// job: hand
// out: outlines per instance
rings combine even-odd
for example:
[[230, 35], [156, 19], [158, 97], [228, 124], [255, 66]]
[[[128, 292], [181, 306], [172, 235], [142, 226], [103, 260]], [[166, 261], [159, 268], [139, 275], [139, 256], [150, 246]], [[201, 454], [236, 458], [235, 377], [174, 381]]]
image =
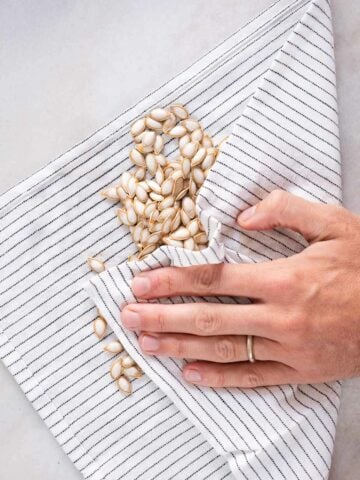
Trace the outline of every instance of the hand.
[[[310, 244], [304, 251], [291, 257], [258, 264], [231, 265], [227, 264], [159, 269], [140, 274], [133, 281], [133, 291], [137, 297], [145, 299], [182, 295], [201, 296], [242, 296], [251, 298], [253, 303], [246, 305], [199, 303], [167, 305], [142, 303], [129, 305], [123, 310], [122, 321], [127, 328], [141, 332], [139, 338], [140, 345], [145, 354], [198, 359], [184, 366], [183, 375], [188, 382], [215, 387], [234, 386], [246, 388], [267, 385], [293, 383], [314, 383], [360, 375], [360, 218], [340, 207], [312, 203], [282, 191], [274, 191], [264, 200], [243, 212], [238, 219], [240, 227], [247, 230], [266, 230], [278, 227], [286, 227], [301, 233]], [[252, 364], [247, 361], [246, 335], [254, 335], [254, 353], [257, 361]]]

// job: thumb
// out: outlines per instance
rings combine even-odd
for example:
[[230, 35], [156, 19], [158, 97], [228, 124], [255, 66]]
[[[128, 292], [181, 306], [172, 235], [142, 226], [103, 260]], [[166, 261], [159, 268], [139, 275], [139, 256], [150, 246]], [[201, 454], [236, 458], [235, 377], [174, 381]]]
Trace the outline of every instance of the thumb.
[[237, 222], [241, 228], [249, 230], [268, 230], [280, 227], [285, 227], [300, 233], [304, 236], [307, 241], [312, 242], [336, 237], [337, 234], [333, 226], [340, 222], [339, 216], [343, 215], [343, 209], [338, 207], [310, 202], [299, 197], [282, 190], [274, 190], [263, 200], [256, 205], [244, 210], [238, 217]]

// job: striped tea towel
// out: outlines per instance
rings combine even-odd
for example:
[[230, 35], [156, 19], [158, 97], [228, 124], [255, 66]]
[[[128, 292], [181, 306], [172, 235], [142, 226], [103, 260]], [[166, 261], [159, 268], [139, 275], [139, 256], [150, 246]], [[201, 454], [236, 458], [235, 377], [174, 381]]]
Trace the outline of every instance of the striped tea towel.
[[[302, 386], [291, 385], [250, 390], [202, 388], [184, 383], [180, 375], [180, 360], [144, 356], [138, 348], [135, 336], [118, 322], [122, 305], [132, 299], [129, 283], [135, 272], [161, 265], [187, 265], [197, 263], [266, 261], [298, 252], [307, 245], [299, 235], [289, 231], [241, 232], [234, 223], [238, 211], [264, 198], [272, 189], [281, 188], [314, 201], [333, 203], [341, 202], [341, 184], [334, 55], [330, 9], [327, 0], [280, 0], [185, 71], [161, 87], [80, 144], [2, 196], [0, 210], [0, 293], [0, 356], [72, 461], [87, 480], [254, 479], [326, 479], [330, 466], [340, 394], [340, 382]], [[127, 227], [118, 225], [113, 206], [97, 194], [116, 181], [124, 170], [130, 169], [128, 125], [151, 108], [175, 102], [183, 103], [216, 140], [231, 134], [199, 194], [197, 209], [210, 237], [209, 248], [200, 252], [186, 252], [177, 248], [161, 247], [143, 262], [126, 263], [127, 257], [135, 251]], [[113, 329], [107, 338], [118, 338], [147, 374], [135, 382], [133, 395], [122, 397], [108, 373], [110, 359], [92, 333], [91, 324], [96, 315], [94, 301]], [[86, 257], [101, 254], [110, 268], [98, 276], [88, 272]]]

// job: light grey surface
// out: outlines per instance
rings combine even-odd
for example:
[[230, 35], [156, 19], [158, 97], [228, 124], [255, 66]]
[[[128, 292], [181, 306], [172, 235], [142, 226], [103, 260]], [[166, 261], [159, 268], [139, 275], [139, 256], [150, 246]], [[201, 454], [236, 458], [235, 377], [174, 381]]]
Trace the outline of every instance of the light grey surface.
[[[58, 0], [37, 2], [2, 0], [0, 4], [0, 84], [1, 98], [0, 121], [0, 191], [4, 191], [48, 162], [94, 131], [151, 90], [186, 67], [273, 2], [273, 0], [189, 0], [182, 2], [172, 0], [104, 1]], [[74, 480], [82, 478], [63, 453], [5, 368], [0, 363], [0, 479], [26, 480]], [[358, 0], [334, 0], [333, 5], [335, 24], [344, 178], [345, 205], [360, 213], [360, 163], [358, 159], [360, 116], [358, 105], [360, 98], [360, 31], [360, 6]], [[357, 480], [360, 476], [360, 380], [354, 380], [345, 384], [331, 480]]]

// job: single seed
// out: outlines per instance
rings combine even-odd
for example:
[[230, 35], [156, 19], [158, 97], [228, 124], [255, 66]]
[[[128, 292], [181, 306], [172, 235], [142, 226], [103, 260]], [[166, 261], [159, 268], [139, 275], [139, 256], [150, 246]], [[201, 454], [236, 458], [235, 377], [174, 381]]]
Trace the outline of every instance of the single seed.
[[201, 168], [195, 167], [192, 171], [192, 176], [197, 185], [202, 185], [203, 181], [204, 183], [205, 178], [204, 174]]
[[195, 204], [193, 200], [191, 198], [187, 197], [182, 200], [182, 207], [185, 212], [190, 216], [191, 216], [190, 213], [193, 213], [191, 212], [195, 211]]
[[133, 198], [135, 195], [137, 184], [138, 183], [135, 177], [133, 176], [131, 176], [128, 182], [127, 186], [127, 190], [130, 197], [131, 198]]
[[146, 131], [142, 139], [142, 146], [145, 147], [149, 147], [153, 146], [154, 143], [156, 138], [156, 133], [152, 131]]
[[154, 151], [155, 155], [156, 155], [160, 154], [164, 147], [164, 142], [162, 136], [158, 135], [157, 134], [153, 147], [154, 147]]
[[186, 145], [191, 142], [191, 138], [189, 134], [187, 134], [183, 136], [179, 139], [179, 146], [180, 152], [185, 146]]
[[173, 206], [175, 202], [175, 200], [174, 196], [168, 196], [158, 204], [158, 208], [160, 212], [161, 211], [165, 209]]
[[153, 151], [153, 145], [145, 146], [144, 146], [141, 144], [137, 144], [136, 147], [137, 150], [143, 154], [145, 154], [149, 153]]
[[144, 215], [145, 205], [146, 204], [142, 203], [137, 197], [134, 200], [134, 209], [136, 213], [139, 217], [142, 217]]
[[93, 257], [88, 257], [87, 261], [89, 268], [93, 271], [97, 273], [100, 273], [104, 271], [105, 269], [105, 263], [101, 259]]
[[205, 232], [200, 232], [193, 237], [195, 242], [199, 244], [206, 244], [208, 240]]
[[198, 150], [199, 146], [198, 142], [192, 142], [188, 143], [182, 148], [181, 153], [184, 157], [191, 158], [195, 155]]
[[135, 137], [141, 134], [145, 129], [145, 119], [143, 118], [141, 118], [134, 123], [131, 128], [131, 134]]
[[202, 144], [204, 148], [209, 148], [213, 147], [213, 143], [209, 135], [205, 133], [204, 133], [202, 141]]
[[154, 233], [150, 235], [147, 241], [147, 244], [150, 245], [155, 245], [160, 241], [161, 237], [161, 233], [157, 231], [157, 232]]
[[124, 192], [128, 192], [127, 188], [128, 182], [131, 177], [130, 173], [126, 171], [124, 171], [120, 179], [120, 181], [122, 188], [126, 191]]
[[188, 187], [186, 187], [186, 188], [179, 192], [175, 199], [177, 201], [181, 200], [186, 195], [188, 191]]
[[190, 238], [184, 241], [184, 248], [190, 250], [194, 250], [195, 246], [195, 243], [193, 238]]
[[157, 131], [161, 131], [162, 129], [162, 124], [163, 123], [159, 122], [151, 117], [146, 117], [145, 122], [147, 128], [151, 130]]
[[157, 247], [156, 245], [147, 245], [144, 249], [139, 252], [138, 256], [139, 260], [143, 258], [147, 255], [153, 252]]
[[116, 359], [111, 365], [110, 369], [110, 373], [111, 377], [115, 380], [119, 379], [122, 373], [123, 368], [121, 359]]
[[164, 173], [161, 167], [159, 165], [158, 167], [155, 176], [155, 180], [160, 186], [163, 183], [164, 179]]
[[155, 202], [151, 202], [146, 205], [144, 213], [146, 218], [150, 218], [151, 213], [156, 209], [156, 204]]
[[162, 182], [161, 189], [161, 194], [165, 196], [170, 195], [172, 192], [174, 184], [174, 182], [173, 178], [168, 178]]
[[203, 132], [201, 128], [199, 128], [195, 130], [191, 133], [191, 141], [194, 142], [201, 142], [203, 137]]
[[130, 225], [135, 225], [137, 222], [137, 215], [134, 208], [132, 207], [130, 208], [128, 208], [126, 212], [129, 224]]
[[160, 212], [158, 219], [160, 222], [164, 221], [169, 217], [173, 218], [174, 217], [176, 213], [176, 209], [172, 207], [169, 207], [165, 209]]
[[163, 131], [166, 135], [176, 124], [176, 116], [172, 113], [171, 112], [168, 118], [163, 124]]
[[146, 244], [148, 239], [150, 235], [150, 233], [148, 229], [146, 228], [144, 228], [141, 233], [140, 240], [141, 244], [145, 245]]
[[135, 174], [134, 174], [137, 180], [140, 181], [144, 179], [146, 174], [146, 169], [143, 167], [138, 167], [135, 172]]
[[117, 385], [120, 391], [124, 392], [123, 393], [128, 395], [131, 394], [132, 390], [132, 388], [131, 384], [127, 378], [123, 376], [121, 376], [117, 381]]
[[165, 244], [170, 246], [179, 247], [183, 247], [183, 242], [181, 241], [176, 240], [169, 237], [163, 237], [162, 239]]
[[214, 164], [215, 158], [214, 154], [210, 153], [208, 153], [205, 158], [201, 164], [201, 168], [204, 170], [210, 169], [213, 164]]
[[181, 120], [188, 118], [189, 114], [185, 107], [179, 104], [174, 104], [169, 106], [169, 108], [172, 113]]
[[162, 122], [169, 118], [170, 113], [168, 110], [161, 108], [154, 108], [150, 113], [150, 117], [159, 122]]
[[183, 241], [189, 238], [190, 238], [190, 233], [187, 228], [183, 227], [179, 227], [178, 229], [171, 234], [170, 238], [171, 238], [174, 240], [178, 240]]
[[182, 223], [187, 227], [187, 226], [191, 220], [188, 214], [182, 209], [180, 211], [180, 215]]
[[125, 190], [121, 186], [117, 186], [116, 188], [117, 192], [117, 194], [120, 200], [125, 201], [126, 197], [127, 199], [127, 194]]
[[136, 188], [136, 196], [141, 202], [145, 203], [148, 199], [148, 195], [144, 188], [138, 184]]
[[161, 153], [156, 155], [155, 154], [156, 163], [162, 167], [164, 167], [166, 165], [167, 161], [166, 157], [162, 154]]
[[187, 119], [182, 121], [181, 124], [181, 125], [185, 127], [188, 132], [193, 132], [198, 129], [201, 128], [199, 122], [193, 119], [189, 118]]
[[163, 199], [164, 201], [164, 199], [163, 195], [159, 194], [155, 192], [151, 192], [149, 195], [151, 199], [157, 202], [161, 202]]
[[113, 186], [106, 189], [101, 192], [101, 195], [109, 199], [114, 200], [119, 200], [119, 196], [117, 191], [117, 187], [115, 186]]
[[191, 163], [191, 167], [194, 167], [202, 163], [206, 156], [207, 150], [203, 147], [199, 149], [193, 157]]
[[134, 228], [133, 233], [132, 231], [132, 236], [135, 243], [140, 243], [141, 233], [143, 229], [143, 222], [139, 222]]
[[130, 156], [131, 161], [136, 165], [140, 167], [145, 167], [145, 160], [143, 155], [135, 148], [133, 148], [130, 152], [129, 156]]
[[192, 236], [196, 235], [199, 231], [199, 224], [198, 219], [192, 219], [186, 226], [186, 227], [190, 234]]
[[152, 153], [148, 153], [146, 156], [146, 166], [148, 169], [151, 175], [155, 175], [157, 167], [157, 163], [156, 156]]
[[179, 228], [181, 221], [180, 211], [177, 211], [177, 212], [171, 223], [171, 231], [174, 231], [178, 229], [176, 228]]
[[180, 125], [177, 125], [167, 132], [169, 135], [175, 138], [177, 138], [181, 137], [187, 133], [187, 132], [186, 128]]
[[120, 222], [125, 225], [130, 226], [131, 224], [128, 219], [126, 210], [122, 209], [118, 209], [117, 211], [117, 215]]
[[105, 351], [109, 353], [116, 354], [120, 353], [123, 351], [123, 347], [121, 343], [118, 341], [113, 341], [104, 346], [104, 351]]
[[135, 361], [128, 355], [124, 357], [122, 357], [121, 362], [123, 368], [128, 368], [134, 365], [135, 365]]
[[184, 178], [186, 178], [189, 176], [191, 169], [191, 162], [189, 158], [184, 158], [182, 161], [182, 173]]
[[94, 332], [98, 339], [102, 339], [105, 335], [107, 326], [107, 324], [104, 318], [100, 316], [96, 318], [93, 323], [93, 328]]
[[161, 187], [156, 181], [152, 180], [147, 180], [147, 183], [153, 192], [160, 194], [161, 194]]
[[129, 367], [124, 369], [124, 374], [128, 379], [135, 378], [139, 378], [143, 375], [142, 374], [138, 368], [137, 366], [131, 366]]

